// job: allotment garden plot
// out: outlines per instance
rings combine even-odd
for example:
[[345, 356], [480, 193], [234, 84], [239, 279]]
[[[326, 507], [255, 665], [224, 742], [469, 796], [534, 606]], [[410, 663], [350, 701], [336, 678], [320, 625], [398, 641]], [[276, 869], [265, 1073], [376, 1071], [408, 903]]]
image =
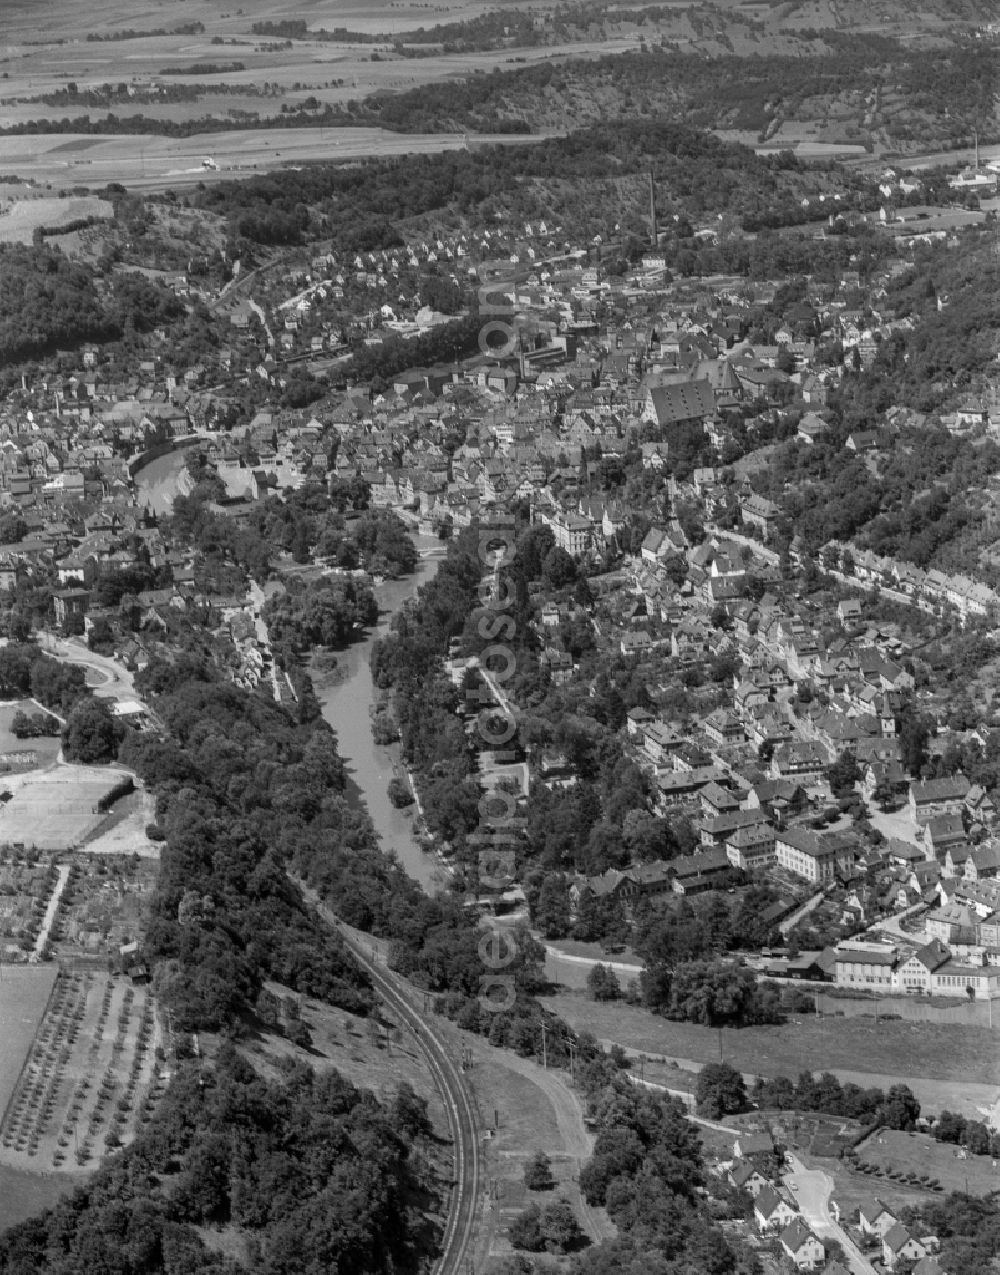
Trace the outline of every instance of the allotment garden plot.
[[9, 927], [0, 970], [0, 1011], [5, 1028], [0, 1039], [0, 1163], [22, 1168], [73, 1171], [96, 1165], [105, 1153], [135, 1136], [163, 1088], [161, 1031], [138, 940], [156, 881], [156, 861], [136, 855], [57, 854], [8, 848], [0, 854], [0, 923]]

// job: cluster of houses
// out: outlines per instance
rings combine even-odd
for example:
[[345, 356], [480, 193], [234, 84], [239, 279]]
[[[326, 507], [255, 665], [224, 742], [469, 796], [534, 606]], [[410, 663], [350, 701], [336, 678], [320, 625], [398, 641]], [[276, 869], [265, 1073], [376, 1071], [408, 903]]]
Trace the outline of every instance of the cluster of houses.
[[[734, 1144], [733, 1160], [728, 1169], [728, 1178], [733, 1186], [748, 1193], [753, 1198], [753, 1219], [760, 1236], [776, 1241], [783, 1256], [799, 1271], [825, 1271], [827, 1275], [846, 1275], [846, 1268], [838, 1262], [828, 1263], [826, 1246], [804, 1219], [795, 1193], [780, 1177], [781, 1159], [770, 1132], [739, 1132]], [[854, 1231], [859, 1249], [877, 1251], [886, 1272], [906, 1271], [908, 1275], [947, 1275], [935, 1255], [940, 1245], [936, 1236], [914, 1236], [882, 1202], [875, 1198], [861, 1204], [855, 1217], [846, 1217], [834, 1197], [828, 1206], [833, 1221]]]
[[823, 551], [825, 555], [832, 554], [841, 580], [870, 593], [878, 590], [897, 597], [908, 605], [914, 605], [931, 614], [953, 609], [964, 622], [972, 618], [992, 618], [1000, 614], [1000, 596], [992, 588], [961, 573], [949, 574], [934, 568], [926, 571], [910, 563], [837, 541], [830, 541]]

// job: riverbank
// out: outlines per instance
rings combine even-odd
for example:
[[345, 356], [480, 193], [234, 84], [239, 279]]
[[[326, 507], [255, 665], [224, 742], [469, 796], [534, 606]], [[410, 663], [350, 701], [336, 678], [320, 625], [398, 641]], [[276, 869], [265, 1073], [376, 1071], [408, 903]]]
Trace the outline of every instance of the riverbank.
[[362, 640], [337, 653], [335, 668], [324, 667], [324, 657], [314, 657], [309, 669], [324, 718], [337, 734], [338, 748], [348, 774], [348, 800], [368, 811], [384, 851], [393, 853], [407, 873], [430, 893], [438, 892], [446, 883], [446, 870], [435, 856], [423, 850], [413, 830], [413, 813], [393, 807], [386, 790], [399, 762], [398, 745], [378, 746], [372, 737], [371, 714], [378, 697], [370, 672], [370, 657], [375, 642], [388, 631], [394, 615], [436, 571], [440, 541], [431, 537], [416, 535], [412, 536], [421, 556], [415, 571], [404, 579], [387, 581], [374, 589], [380, 613], [379, 623]]

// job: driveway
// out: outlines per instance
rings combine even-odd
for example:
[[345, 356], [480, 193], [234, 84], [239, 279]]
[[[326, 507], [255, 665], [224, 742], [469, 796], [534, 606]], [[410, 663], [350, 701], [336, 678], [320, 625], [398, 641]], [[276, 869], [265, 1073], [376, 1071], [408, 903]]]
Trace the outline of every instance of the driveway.
[[832, 1219], [828, 1207], [828, 1202], [833, 1190], [833, 1180], [828, 1174], [820, 1170], [808, 1170], [796, 1156], [790, 1154], [787, 1158], [793, 1171], [783, 1176], [783, 1180], [797, 1201], [804, 1220], [819, 1237], [837, 1241], [843, 1249], [853, 1275], [876, 1275], [874, 1268], [839, 1224]]

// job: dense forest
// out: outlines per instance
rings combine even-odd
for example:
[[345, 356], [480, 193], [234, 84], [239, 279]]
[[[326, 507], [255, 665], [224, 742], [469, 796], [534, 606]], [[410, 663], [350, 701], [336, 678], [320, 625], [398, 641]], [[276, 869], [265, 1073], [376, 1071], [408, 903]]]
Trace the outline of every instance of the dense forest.
[[136, 276], [119, 276], [112, 287], [99, 290], [95, 274], [89, 266], [69, 260], [60, 250], [41, 245], [2, 244], [0, 250], [0, 365], [53, 353], [61, 348], [72, 348], [86, 341], [106, 341], [120, 338], [126, 331], [147, 332], [184, 314], [184, 306], [173, 293], [158, 284]]

